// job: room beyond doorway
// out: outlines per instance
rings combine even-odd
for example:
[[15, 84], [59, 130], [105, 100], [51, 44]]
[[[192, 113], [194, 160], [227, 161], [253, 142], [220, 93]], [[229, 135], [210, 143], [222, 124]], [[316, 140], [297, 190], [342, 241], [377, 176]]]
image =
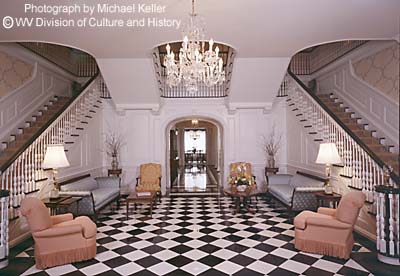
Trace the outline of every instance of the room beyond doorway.
[[214, 123], [206, 120], [190, 119], [184, 119], [175, 123], [171, 128], [169, 132], [169, 191], [170, 195], [219, 195], [220, 179], [219, 173], [221, 154], [220, 135], [218, 126]]

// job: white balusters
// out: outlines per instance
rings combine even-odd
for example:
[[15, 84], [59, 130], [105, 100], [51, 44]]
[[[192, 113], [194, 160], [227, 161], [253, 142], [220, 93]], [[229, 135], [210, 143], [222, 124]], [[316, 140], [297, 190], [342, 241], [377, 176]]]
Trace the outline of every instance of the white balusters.
[[392, 193], [390, 193], [388, 194], [389, 206], [389, 254], [393, 255], [394, 253], [394, 208], [393, 204], [394, 202]]
[[399, 216], [400, 208], [399, 210], [400, 189], [392, 187], [390, 181], [389, 183], [385, 183], [376, 187], [377, 211], [376, 217], [377, 223], [377, 243], [378, 259], [386, 263], [400, 265], [399, 242], [400, 237], [399, 226]]
[[59, 143], [65, 142], [67, 137], [76, 132], [76, 128], [81, 126], [81, 120], [84, 116], [89, 115], [90, 110], [93, 110], [95, 105], [100, 97], [99, 89], [93, 89], [94, 82], [91, 83], [57, 119], [33, 142], [29, 145], [27, 149], [18, 156], [15, 161], [2, 172], [0, 176], [2, 189], [6, 189], [10, 191], [10, 206], [11, 210], [10, 215], [11, 219], [17, 217], [17, 211], [21, 201], [25, 195], [34, 192], [38, 191], [37, 181], [42, 180], [45, 176], [42, 166], [44, 155], [48, 144]]
[[9, 254], [9, 243], [8, 239], [9, 235], [8, 219], [9, 193], [3, 190], [0, 195], [0, 268], [4, 268], [8, 264], [8, 260], [7, 258]]
[[382, 162], [378, 162], [369, 155], [347, 131], [342, 128], [340, 124], [325, 111], [322, 107], [313, 97], [313, 96], [303, 89], [301, 85], [295, 81], [291, 76], [290, 78], [284, 77], [287, 82], [287, 91], [290, 101], [288, 101], [291, 110], [296, 111], [296, 115], [302, 113], [305, 120], [305, 125], [312, 126], [313, 132], [316, 132], [313, 137], [328, 142], [328, 141], [336, 143], [339, 153], [342, 157], [343, 167], [342, 175], [351, 178], [349, 186], [356, 189], [361, 190], [365, 193], [368, 202], [373, 203], [374, 199], [374, 192], [375, 186], [383, 183], [383, 173]]

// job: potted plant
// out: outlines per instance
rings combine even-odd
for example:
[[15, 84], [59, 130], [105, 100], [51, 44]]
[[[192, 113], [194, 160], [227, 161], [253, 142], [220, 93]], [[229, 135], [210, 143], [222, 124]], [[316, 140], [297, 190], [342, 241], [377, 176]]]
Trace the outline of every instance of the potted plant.
[[112, 170], [116, 170], [120, 167], [119, 166], [118, 160], [120, 155], [121, 149], [124, 144], [122, 136], [118, 133], [114, 131], [111, 131], [106, 134], [105, 141], [105, 151], [107, 155], [107, 156], [111, 158], [111, 168]]
[[267, 165], [268, 168], [275, 168], [275, 159], [276, 155], [279, 150], [281, 143], [282, 136], [281, 134], [277, 135], [275, 132], [275, 126], [273, 126], [272, 130], [268, 137], [262, 137], [264, 138], [263, 145], [263, 149], [266, 155]]

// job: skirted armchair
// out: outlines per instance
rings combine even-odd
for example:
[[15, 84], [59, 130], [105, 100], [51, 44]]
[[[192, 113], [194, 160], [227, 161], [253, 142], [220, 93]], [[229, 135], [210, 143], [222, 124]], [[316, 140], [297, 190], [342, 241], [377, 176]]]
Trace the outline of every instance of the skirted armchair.
[[96, 239], [97, 229], [96, 224], [87, 217], [83, 216], [73, 219], [72, 213], [66, 214], [50, 216], [47, 207], [37, 198], [29, 197], [22, 200], [21, 205], [21, 214], [26, 217], [35, 243], [34, 248], [36, 267], [40, 269], [91, 259], [96, 256]]
[[137, 176], [136, 191], [139, 192], [152, 191], [156, 192], [156, 195], [161, 203], [161, 164], [149, 163], [148, 164], [144, 164], [140, 165], [140, 174], [138, 178]]
[[304, 211], [297, 215], [294, 220], [295, 230], [295, 248], [302, 251], [321, 254], [345, 259], [349, 258], [354, 243], [353, 236], [353, 229], [358, 217], [360, 210], [364, 204], [365, 200], [365, 195], [361, 192], [351, 192], [343, 196], [337, 209], [334, 209], [322, 207], [318, 208], [317, 213], [310, 211]]

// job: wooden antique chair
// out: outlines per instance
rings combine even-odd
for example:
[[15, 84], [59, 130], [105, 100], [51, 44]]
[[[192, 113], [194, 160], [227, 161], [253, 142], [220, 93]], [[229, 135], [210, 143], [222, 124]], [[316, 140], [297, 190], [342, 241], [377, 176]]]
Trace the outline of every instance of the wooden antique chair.
[[160, 164], [150, 163], [146, 163], [148, 164], [144, 164], [140, 165], [140, 174], [138, 178], [137, 176], [136, 190], [137, 192], [152, 191], [156, 192], [156, 197], [158, 197], [160, 203], [161, 201], [161, 166]]

